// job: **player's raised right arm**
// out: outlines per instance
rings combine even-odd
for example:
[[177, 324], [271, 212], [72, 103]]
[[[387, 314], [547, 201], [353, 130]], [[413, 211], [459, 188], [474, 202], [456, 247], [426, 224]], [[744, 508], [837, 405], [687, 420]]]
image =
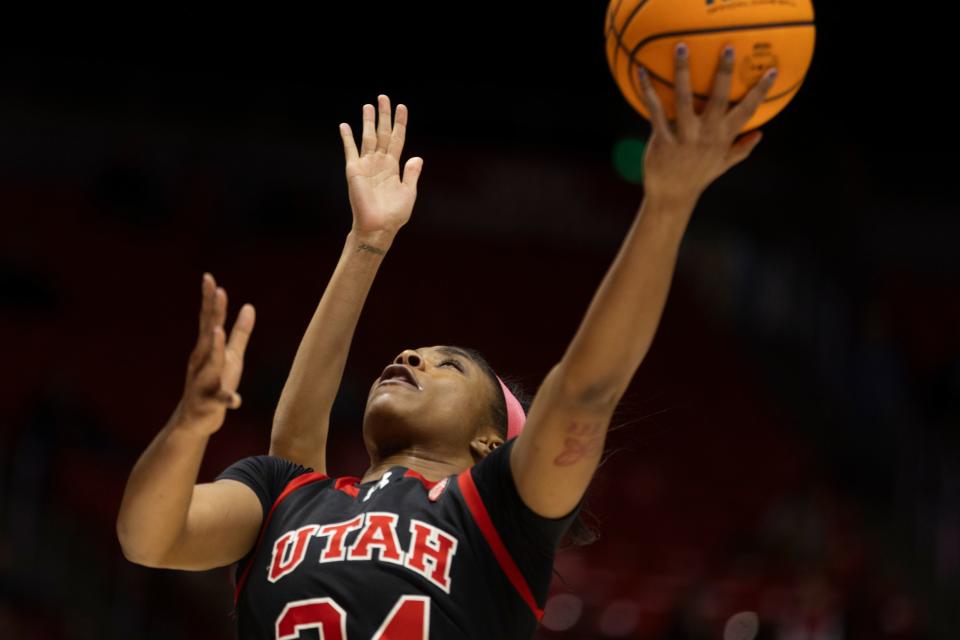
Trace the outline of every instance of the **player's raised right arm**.
[[376, 274], [399, 229], [409, 220], [416, 197], [416, 189], [423, 162], [421, 158], [413, 157], [406, 162], [401, 177], [400, 160], [404, 144], [408, 113], [404, 105], [398, 104], [393, 124], [390, 102], [386, 94], [378, 97], [379, 122], [375, 124], [374, 105], [364, 105], [361, 147], [358, 152], [350, 126], [343, 122], [339, 127], [344, 149], [346, 175], [353, 222], [338, 263], [301, 341], [277, 406], [272, 427], [269, 454], [282, 457], [321, 473], [326, 473], [325, 450], [331, 410], [339, 388], [356, 325]]
[[207, 441], [222, 426], [227, 408], [239, 408], [240, 398], [236, 391], [242, 368], [243, 355], [256, 314], [251, 304], [242, 307], [227, 342], [223, 326], [226, 313], [226, 294], [208, 273], [203, 275], [203, 299], [198, 340], [188, 363], [184, 393], [169, 421], [139, 458], [128, 479], [117, 520], [117, 535], [125, 557], [135, 563], [151, 567], [201, 570], [227, 565], [243, 557], [253, 545], [263, 517], [261, 504], [253, 490], [236, 481], [222, 480], [214, 483], [196, 484]]

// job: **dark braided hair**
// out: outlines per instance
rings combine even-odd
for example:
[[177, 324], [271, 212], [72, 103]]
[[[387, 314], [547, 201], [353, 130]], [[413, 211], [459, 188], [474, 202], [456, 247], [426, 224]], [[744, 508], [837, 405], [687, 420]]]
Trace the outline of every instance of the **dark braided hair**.
[[[506, 442], [508, 426], [508, 415], [506, 403], [497, 380], [497, 374], [483, 356], [477, 351], [470, 348], [456, 347], [469, 354], [486, 374], [497, 391], [491, 409], [493, 421], [497, 428], [499, 434]], [[583, 516], [590, 513], [586, 510], [587, 505], [585, 500], [580, 512], [570, 525], [560, 543], [560, 548], [571, 546], [583, 546], [591, 544], [599, 538], [599, 532], [586, 524]], [[501, 375], [503, 382], [518, 400], [526, 415], [534, 398], [528, 394], [519, 383]]]

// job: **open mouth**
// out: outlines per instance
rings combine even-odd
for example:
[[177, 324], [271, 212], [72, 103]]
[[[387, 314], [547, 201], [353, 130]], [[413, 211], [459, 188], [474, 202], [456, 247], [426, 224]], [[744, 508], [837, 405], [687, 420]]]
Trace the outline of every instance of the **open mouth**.
[[391, 379], [385, 380], [379, 383], [378, 386], [393, 384], [404, 386], [419, 390], [419, 388], [405, 380], [395, 378]]
[[413, 372], [409, 367], [402, 365], [392, 364], [385, 369], [380, 378], [380, 385], [392, 382], [394, 383], [405, 384], [421, 391], [421, 388]]

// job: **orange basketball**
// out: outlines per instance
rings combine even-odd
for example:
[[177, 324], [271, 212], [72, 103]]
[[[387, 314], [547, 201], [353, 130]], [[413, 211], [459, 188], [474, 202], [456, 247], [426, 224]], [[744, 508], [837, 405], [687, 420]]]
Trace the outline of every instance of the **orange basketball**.
[[799, 91], [812, 59], [815, 40], [814, 12], [811, 0], [610, 0], [606, 19], [606, 52], [611, 71], [626, 100], [645, 118], [651, 117], [641, 101], [641, 88], [637, 76], [638, 66], [645, 67], [669, 119], [675, 118], [673, 87], [675, 65], [674, 48], [681, 41], [688, 45], [691, 81], [696, 112], [701, 112], [710, 95], [722, 49], [729, 44], [735, 48], [736, 65], [730, 93], [731, 102], [738, 103], [770, 67], [778, 68], [778, 75], [763, 102], [740, 132], [757, 128], [778, 114]]

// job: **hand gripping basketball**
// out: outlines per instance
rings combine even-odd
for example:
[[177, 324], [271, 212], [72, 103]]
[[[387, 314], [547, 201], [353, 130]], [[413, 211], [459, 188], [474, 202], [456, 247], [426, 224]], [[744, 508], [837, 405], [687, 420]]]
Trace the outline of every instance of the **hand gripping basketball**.
[[729, 108], [729, 94], [735, 59], [732, 47], [722, 53], [711, 96], [702, 113], [695, 113], [690, 82], [689, 61], [686, 47], [681, 43], [676, 48], [676, 120], [668, 121], [661, 103], [643, 66], [638, 71], [644, 104], [650, 112], [653, 130], [644, 159], [644, 185], [647, 196], [668, 199], [696, 200], [715, 179], [749, 156], [763, 135], [758, 131], [751, 132], [734, 142], [741, 128], [750, 120], [772, 85], [777, 71], [773, 68], [759, 80], [736, 106]]
[[227, 297], [225, 290], [217, 286], [212, 275], [205, 272], [202, 283], [202, 303], [199, 320], [199, 332], [197, 342], [188, 362], [184, 393], [176, 411], [176, 422], [180, 427], [206, 435], [214, 433], [222, 426], [227, 408], [239, 408], [241, 401], [240, 395], [236, 392], [243, 368], [243, 357], [255, 320], [255, 309], [250, 303], [243, 305], [234, 324], [228, 342], [225, 338], [224, 323], [226, 317]]

